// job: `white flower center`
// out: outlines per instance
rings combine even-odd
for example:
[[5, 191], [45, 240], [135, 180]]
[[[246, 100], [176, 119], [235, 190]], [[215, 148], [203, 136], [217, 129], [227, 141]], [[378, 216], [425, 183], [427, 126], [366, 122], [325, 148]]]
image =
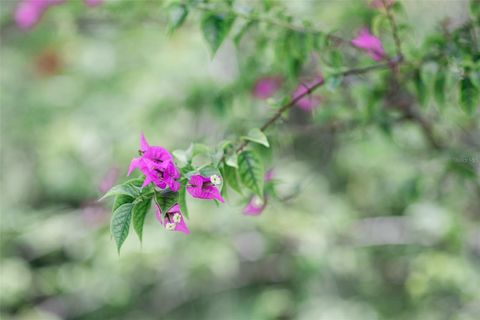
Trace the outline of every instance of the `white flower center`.
[[176, 223], [166, 223], [165, 226], [166, 229], [170, 231], [174, 230], [176, 226]]
[[175, 213], [173, 216], [173, 219], [174, 223], [180, 223], [181, 219], [181, 215], [179, 213]]
[[259, 207], [263, 206], [265, 202], [264, 201], [263, 199], [257, 196], [254, 196], [253, 200], [252, 202], [255, 207]]
[[216, 175], [212, 175], [210, 178], [210, 180], [213, 185], [217, 185], [221, 184], [222, 181], [220, 176]]

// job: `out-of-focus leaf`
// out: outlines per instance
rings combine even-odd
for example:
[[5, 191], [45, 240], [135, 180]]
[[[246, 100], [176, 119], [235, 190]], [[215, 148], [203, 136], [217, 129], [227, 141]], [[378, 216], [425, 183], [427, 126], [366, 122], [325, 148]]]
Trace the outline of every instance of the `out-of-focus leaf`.
[[417, 70], [414, 75], [413, 78], [415, 88], [418, 99], [419, 102], [421, 106], [425, 106], [427, 102], [428, 96], [428, 92], [427, 87], [424, 82], [422, 76], [421, 70]]
[[185, 21], [186, 17], [187, 17], [189, 12], [187, 7], [185, 5], [177, 3], [173, 3], [175, 4], [170, 5], [168, 9], [168, 11], [170, 22], [170, 30], [171, 32], [180, 27]]
[[209, 13], [204, 15], [201, 25], [202, 32], [208, 44], [213, 55], [214, 55], [228, 34], [234, 21], [234, 16], [221, 14], [215, 14]]
[[238, 160], [239, 168], [238, 172], [240, 177], [240, 179], [245, 186], [259, 196], [263, 198], [264, 172], [264, 166], [261, 158], [255, 153], [253, 151], [247, 150], [239, 154]]
[[443, 106], [445, 103], [445, 93], [446, 75], [445, 70], [439, 70], [437, 74], [436, 75], [434, 82], [434, 94], [435, 100], [438, 104], [439, 106]]
[[148, 198], [143, 200], [136, 203], [133, 208], [132, 215], [133, 227], [138, 236], [140, 241], [142, 241], [143, 231], [143, 229], [145, 218], [150, 208], [152, 198], [148, 196]]
[[131, 217], [132, 213], [133, 203], [125, 203], [118, 207], [113, 213], [111, 224], [111, 233], [116, 243], [118, 252], [120, 252], [121, 247], [128, 235], [131, 221]]
[[263, 132], [259, 129], [258, 128], [254, 128], [249, 131], [247, 136], [242, 136], [242, 139], [257, 143], [262, 145], [266, 147], [268, 147], [270, 146], [267, 138]]
[[479, 107], [478, 102], [479, 95], [479, 91], [474, 85], [468, 76], [465, 76], [460, 82], [459, 87], [460, 93], [459, 91], [460, 104], [462, 108], [466, 113], [471, 114], [475, 113], [475, 109]]

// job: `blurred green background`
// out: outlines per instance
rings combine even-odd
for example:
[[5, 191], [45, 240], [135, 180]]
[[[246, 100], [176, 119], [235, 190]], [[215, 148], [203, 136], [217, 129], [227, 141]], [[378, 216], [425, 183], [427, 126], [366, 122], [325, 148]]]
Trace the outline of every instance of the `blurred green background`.
[[[213, 60], [192, 15], [191, 21], [171, 35], [167, 33], [163, 7], [158, 1], [109, 1], [92, 9], [75, 0], [51, 9], [34, 29], [22, 32], [13, 23], [11, 17], [16, 1], [1, 0], [1, 14], [1, 234], [0, 295], [2, 319], [458, 319], [480, 319], [480, 241], [479, 202], [470, 183], [444, 172], [452, 158], [429, 150], [417, 127], [406, 124], [394, 128], [391, 137], [371, 126], [340, 134], [318, 131], [305, 124], [311, 117], [295, 109], [288, 124], [280, 124], [272, 134], [275, 148], [271, 157], [280, 195], [296, 195], [283, 203], [271, 202], [261, 217], [242, 216], [243, 200], [231, 194], [228, 204], [218, 207], [212, 203], [190, 199], [189, 235], [166, 232], [150, 214], [146, 223], [142, 246], [131, 234], [119, 257], [109, 233], [110, 204], [96, 201], [113, 184], [125, 180], [129, 160], [135, 156], [142, 130], [151, 144], [163, 146], [170, 150], [186, 149], [191, 141], [214, 145], [230, 134], [260, 125], [270, 112], [265, 103], [252, 99], [249, 92], [253, 79], [274, 69], [266, 56], [261, 70], [244, 70], [239, 60], [256, 53], [246, 48], [237, 50], [228, 39]], [[283, 1], [293, 16], [300, 16], [351, 37], [361, 20], [351, 14], [366, 4], [360, 1], [291, 1]], [[466, 1], [405, 1], [405, 8], [418, 42], [448, 16], [454, 25], [467, 17]], [[479, 172], [480, 154], [477, 148], [452, 160], [461, 163], [466, 155]], [[444, 129], [454, 127], [463, 117], [452, 111], [440, 124]], [[329, 115], [318, 112], [315, 121]]]

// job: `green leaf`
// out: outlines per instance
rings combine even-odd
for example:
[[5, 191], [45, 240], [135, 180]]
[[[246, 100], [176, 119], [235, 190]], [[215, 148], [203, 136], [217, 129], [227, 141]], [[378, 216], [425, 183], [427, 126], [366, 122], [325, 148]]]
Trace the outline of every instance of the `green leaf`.
[[121, 247], [128, 235], [131, 219], [133, 203], [124, 203], [115, 210], [112, 217], [111, 224], [111, 232], [114, 239], [116, 243], [118, 252], [120, 252]]
[[145, 218], [147, 213], [148, 213], [151, 203], [151, 197], [148, 198], [143, 200], [136, 203], [133, 208], [133, 218], [132, 216], [133, 225], [134, 229], [138, 236], [140, 241], [142, 241], [143, 229]]
[[233, 24], [234, 20], [234, 16], [229, 15], [208, 13], [209, 14], [204, 15], [201, 25], [201, 29], [206, 40], [210, 47], [212, 54], [214, 55], [228, 34]]
[[178, 192], [166, 191], [162, 191], [160, 192], [156, 192], [156, 202], [159, 206], [162, 214], [164, 216], [170, 208], [174, 206], [178, 201]]
[[425, 106], [425, 105], [427, 101], [427, 94], [428, 92], [427, 87], [424, 82], [422, 78], [421, 70], [417, 70], [414, 75], [413, 79], [416, 92], [419, 102], [421, 106]]
[[140, 186], [143, 180], [139, 179], [133, 179], [121, 184], [113, 187], [103, 196], [98, 200], [100, 201], [111, 196], [123, 195], [127, 195], [135, 198], [135, 197], [139, 196], [142, 191], [141, 187]]
[[240, 177], [240, 179], [245, 186], [259, 196], [263, 198], [264, 172], [264, 168], [263, 163], [260, 157], [255, 153], [248, 150], [241, 153], [238, 158], [239, 166], [238, 172]]
[[186, 179], [181, 182], [180, 188], [178, 192], [178, 203], [181, 211], [184, 217], [189, 218], [189, 214], [188, 209], [186, 202], [186, 187], [187, 181]]
[[126, 203], [132, 203], [135, 199], [132, 197], [127, 195], [121, 194], [116, 196], [112, 207], [112, 212], [114, 212], [117, 208]]
[[460, 95], [459, 93], [460, 99], [460, 104], [463, 110], [469, 114], [473, 114], [478, 107], [478, 103], [479, 91], [474, 85], [470, 79], [470, 78], [466, 76], [460, 82]]
[[385, 25], [388, 21], [386, 15], [384, 14], [377, 14], [377, 15], [373, 17], [371, 24], [371, 29], [373, 34], [378, 37], [381, 35], [381, 31], [385, 29]]
[[221, 176], [221, 174], [219, 170], [216, 166], [210, 165], [208, 165], [199, 169], [199, 174], [206, 177], [210, 177], [214, 175], [218, 175]]
[[242, 139], [251, 141], [262, 145], [266, 147], [268, 147], [270, 146], [266, 136], [265, 135], [260, 129], [256, 128], [254, 128], [249, 131], [247, 136], [240, 137], [242, 138]]
[[480, 21], [480, 0], [470, 0], [470, 13], [473, 20]]
[[238, 157], [236, 152], [235, 149], [232, 153], [232, 154], [226, 156], [226, 160], [225, 161], [226, 165], [234, 168], [238, 168]]
[[171, 32], [178, 28], [183, 24], [185, 20], [188, 15], [188, 9], [186, 6], [182, 4], [175, 3], [169, 6], [168, 11], [170, 22], [170, 32]]
[[238, 179], [237, 169], [233, 167], [229, 166], [226, 166], [222, 167], [222, 174], [224, 181], [225, 184], [228, 185], [234, 190], [240, 194], [242, 194], [241, 188]]
[[443, 106], [445, 103], [445, 93], [446, 77], [445, 70], [439, 70], [435, 78], [434, 83], [434, 95], [435, 99], [438, 104], [438, 105]]

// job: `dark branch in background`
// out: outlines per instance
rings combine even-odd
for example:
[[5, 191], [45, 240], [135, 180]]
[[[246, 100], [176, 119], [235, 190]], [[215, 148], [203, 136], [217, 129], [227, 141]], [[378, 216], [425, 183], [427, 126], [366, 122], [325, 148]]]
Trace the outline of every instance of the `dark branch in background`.
[[[324, 84], [325, 80], [319, 80], [312, 85], [303, 93], [297, 96], [284, 105], [270, 118], [261, 126], [260, 130], [264, 132], [273, 124], [287, 111], [295, 105], [302, 99], [307, 96], [320, 87]], [[396, 57], [391, 59], [384, 63], [378, 64], [373, 65], [362, 68], [355, 68], [333, 74], [329, 76], [330, 78], [351, 76], [352, 75], [358, 75], [367, 73], [371, 71], [382, 69], [387, 69], [401, 61]], [[239, 153], [249, 144], [249, 140], [244, 140], [237, 149], [236, 152]]]

